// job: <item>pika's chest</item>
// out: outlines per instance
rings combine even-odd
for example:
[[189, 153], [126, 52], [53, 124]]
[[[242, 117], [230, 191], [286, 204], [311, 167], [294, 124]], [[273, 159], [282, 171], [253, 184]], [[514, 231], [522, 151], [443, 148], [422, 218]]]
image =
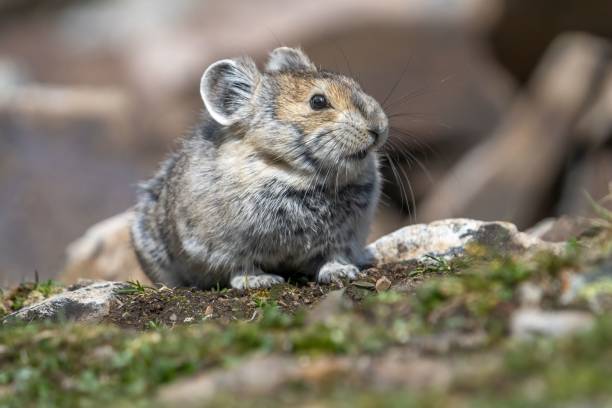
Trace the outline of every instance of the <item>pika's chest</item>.
[[288, 254], [298, 257], [302, 256], [307, 257], [318, 250], [322, 250], [327, 246], [341, 246], [354, 236], [357, 226], [364, 218], [373, 204], [377, 187], [373, 181], [359, 184], [354, 184], [331, 190], [319, 189], [300, 190], [285, 186], [269, 186], [251, 197], [245, 215], [248, 219], [246, 233], [250, 244], [248, 250], [266, 257], [282, 257]]

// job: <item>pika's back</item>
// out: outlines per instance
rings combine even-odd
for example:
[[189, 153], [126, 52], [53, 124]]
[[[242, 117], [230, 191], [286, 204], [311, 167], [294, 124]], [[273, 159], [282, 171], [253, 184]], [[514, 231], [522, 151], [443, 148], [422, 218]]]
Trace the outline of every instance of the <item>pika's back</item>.
[[168, 284], [208, 287], [220, 284], [241, 287], [269, 286], [294, 273], [310, 275], [323, 282], [338, 277], [354, 277], [357, 272], [356, 264], [364, 260], [363, 246], [379, 193], [377, 150], [387, 138], [387, 119], [379, 104], [362, 90], [355, 81], [342, 75], [317, 69], [300, 50], [283, 47], [273, 51], [264, 71], [260, 72], [252, 60], [245, 58], [218, 61], [210, 66], [203, 75], [200, 90], [207, 112], [197, 130], [183, 141], [182, 147], [163, 164], [155, 177], [143, 185], [132, 230], [134, 246], [144, 270], [153, 280]]

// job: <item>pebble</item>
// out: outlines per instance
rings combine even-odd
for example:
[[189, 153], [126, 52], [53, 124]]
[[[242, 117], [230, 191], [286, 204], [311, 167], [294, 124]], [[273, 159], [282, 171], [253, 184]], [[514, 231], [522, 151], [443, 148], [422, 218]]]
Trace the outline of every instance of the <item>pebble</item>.
[[363, 289], [374, 290], [375, 288], [375, 284], [371, 282], [365, 281], [356, 281], [352, 283], [354, 287], [355, 286]]
[[204, 315], [206, 317], [211, 317], [213, 315], [214, 311], [213, 307], [212, 305], [208, 305], [205, 310]]
[[385, 276], [383, 276], [377, 280], [375, 286], [376, 291], [379, 292], [387, 291], [391, 286], [391, 281]]

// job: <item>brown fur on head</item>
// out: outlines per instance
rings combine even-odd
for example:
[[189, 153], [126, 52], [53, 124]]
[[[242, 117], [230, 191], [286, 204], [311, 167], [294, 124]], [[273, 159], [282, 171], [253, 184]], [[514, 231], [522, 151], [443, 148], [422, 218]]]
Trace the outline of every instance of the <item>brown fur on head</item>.
[[388, 121], [380, 105], [370, 96], [365, 94], [357, 82], [343, 75], [318, 69], [300, 49], [281, 47], [273, 51], [263, 72], [258, 71], [253, 61], [249, 59], [222, 60], [211, 65], [204, 73], [201, 84], [201, 93], [206, 107], [212, 118], [222, 125], [242, 129], [243, 142], [252, 145], [256, 151], [284, 162], [295, 168], [318, 174], [323, 168], [328, 173], [334, 171], [357, 176], [360, 170], [371, 167], [374, 151], [386, 141], [388, 130]]

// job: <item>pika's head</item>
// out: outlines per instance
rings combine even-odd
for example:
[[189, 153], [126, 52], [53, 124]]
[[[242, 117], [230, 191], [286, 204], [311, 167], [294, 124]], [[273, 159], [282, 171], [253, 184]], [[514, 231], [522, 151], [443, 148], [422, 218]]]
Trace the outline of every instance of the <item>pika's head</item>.
[[204, 73], [201, 83], [201, 94], [205, 105], [212, 118], [220, 124], [232, 128], [260, 152], [275, 160], [280, 160], [294, 167], [309, 171], [356, 170], [372, 162], [374, 153], [388, 138], [388, 120], [379, 103], [364, 92], [355, 80], [340, 74], [318, 69], [300, 49], [282, 47], [274, 50], [270, 56], [264, 71], [260, 72], [253, 61], [247, 58], [227, 59], [213, 63]]

